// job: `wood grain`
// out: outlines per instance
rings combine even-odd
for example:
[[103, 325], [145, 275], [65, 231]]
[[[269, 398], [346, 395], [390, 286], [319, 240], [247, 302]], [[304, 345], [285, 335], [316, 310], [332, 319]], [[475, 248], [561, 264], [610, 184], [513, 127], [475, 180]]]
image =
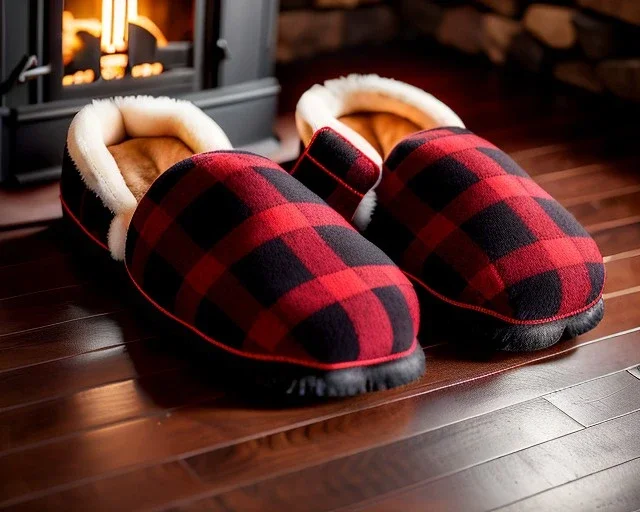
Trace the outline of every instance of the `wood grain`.
[[592, 234], [602, 231], [613, 222], [629, 219], [635, 219], [635, 223], [640, 222], [640, 192], [632, 192], [634, 193], [620, 195], [615, 197], [578, 204], [568, 208], [568, 209], [585, 227]]
[[[87, 281], [87, 276], [82, 276], [68, 256], [61, 254], [57, 254], [34, 262], [28, 262], [4, 267], [0, 267], [0, 281], [2, 285], [0, 292], [0, 300], [57, 288], [70, 287]], [[25, 280], [25, 274], [31, 277]]]
[[181, 368], [176, 370], [165, 371], [136, 379], [124, 380], [92, 388], [68, 395], [0, 412], [0, 455], [46, 441], [81, 433], [87, 430], [147, 416], [163, 416], [170, 413], [172, 409], [191, 405], [222, 396], [222, 391], [190, 368]]
[[635, 223], [595, 233], [592, 235], [604, 257], [630, 251], [640, 248], [640, 222]]
[[24, 263], [30, 261], [34, 261], [57, 255], [63, 252], [68, 252], [68, 247], [63, 243], [59, 224], [54, 224], [49, 226], [37, 227], [0, 232], [0, 267]]
[[625, 193], [633, 187], [639, 188], [637, 172], [622, 172], [616, 165], [602, 164], [595, 164], [589, 168], [589, 172], [562, 178], [552, 181], [544, 181], [541, 185], [545, 190], [565, 206], [570, 206], [589, 201], [595, 201], [599, 198], [604, 199], [619, 195], [620, 190]]
[[53, 324], [86, 318], [100, 314], [109, 313], [122, 310], [125, 306], [102, 288], [86, 285], [74, 286], [44, 291], [7, 299], [0, 301], [0, 336], [33, 329], [45, 327]]
[[0, 373], [0, 409], [14, 407], [60, 396], [68, 395], [81, 390], [146, 374], [155, 373], [185, 365], [185, 361], [176, 357], [175, 353], [166, 347], [167, 341], [158, 339], [145, 339], [124, 345], [94, 351], [74, 357], [36, 365]]
[[[534, 400], [393, 443], [380, 446], [381, 442], [403, 437], [414, 419], [406, 411], [390, 410], [384, 422], [379, 421], [383, 411], [355, 423], [346, 422], [344, 417], [307, 428], [299, 429], [226, 448], [188, 459], [187, 463], [202, 480], [219, 489], [287, 471], [288, 476], [269, 486], [272, 492], [256, 500], [234, 505], [236, 509], [269, 509], [292, 510], [303, 497], [307, 500], [306, 510], [321, 510], [365, 499], [371, 491], [381, 492], [428, 478], [433, 478], [578, 430], [581, 426], [553, 407], [545, 406], [544, 401]], [[351, 486], [341, 482], [343, 475], [361, 472], [368, 468], [367, 475], [358, 476], [361, 486]], [[278, 498], [280, 489], [294, 483], [290, 489], [298, 489], [285, 498]], [[332, 458], [336, 459], [305, 471], [298, 470]], [[364, 447], [369, 449], [365, 452], [346, 457], [351, 451], [360, 451]], [[357, 435], [367, 429], [368, 436]]]
[[74, 356], [106, 348], [110, 348], [141, 339], [153, 337], [151, 331], [129, 310], [123, 310], [115, 313], [100, 314], [77, 320], [64, 322], [49, 326], [25, 331], [0, 337], [0, 372]]
[[545, 510], [553, 510], [567, 512], [580, 512], [590, 509], [609, 512], [622, 512], [640, 509], [640, 486], [638, 486], [638, 476], [640, 472], [640, 458], [606, 469], [572, 482], [500, 509], [503, 512], [521, 512]]
[[636, 255], [624, 258], [615, 259], [606, 263], [606, 271], [605, 294], [609, 294], [626, 290], [640, 285], [640, 255]]
[[580, 384], [554, 393], [545, 397], [551, 403], [584, 426], [590, 426], [640, 409], [640, 380], [625, 371], [604, 377]]
[[[376, 503], [368, 503], [365, 510], [376, 511], [402, 510], [408, 512], [421, 510], [453, 510], [481, 511], [500, 507], [592, 474], [633, 460], [640, 457], [640, 429], [636, 428], [640, 417], [640, 411], [577, 432], [468, 469], [438, 480], [410, 488], [403, 492], [388, 496]], [[235, 500], [245, 497], [225, 496], [219, 499], [227, 506], [234, 506]]]
[[[412, 425], [425, 431], [436, 431], [441, 427], [511, 406], [544, 395], [553, 391], [629, 367], [637, 361], [640, 348], [640, 333], [631, 333], [617, 338], [611, 338], [587, 345], [569, 355], [523, 367], [518, 371], [481, 379], [465, 385], [445, 388], [431, 393], [405, 397], [408, 401], [406, 407], [409, 420], [401, 432], [409, 438]], [[268, 410], [259, 411], [240, 407], [236, 399], [235, 404], [219, 400], [205, 410], [197, 409], [201, 428], [216, 428], [220, 430], [217, 442], [208, 431], [199, 451], [204, 452], [206, 443], [210, 443], [209, 450], [226, 447], [229, 452], [233, 444], [247, 437], [256, 439], [255, 444], [259, 443], [259, 432], [272, 431], [284, 432], [278, 437], [281, 447], [286, 447], [286, 440], [292, 438], [286, 432], [287, 427], [307, 425], [306, 431], [321, 431], [326, 421], [335, 425], [356, 422], [352, 415], [365, 417], [370, 414], [363, 408], [372, 403], [364, 399], [300, 409]], [[100, 497], [99, 490], [113, 496], [119, 496], [119, 502], [124, 509], [129, 509], [128, 503], [139, 503], [140, 497], [127, 498], [128, 481], [144, 480], [149, 468], [126, 469], [114, 475], [93, 476], [88, 484], [80, 483], [68, 489], [56, 492], [52, 503], [99, 503]], [[161, 483], [163, 500], [172, 495], [171, 501], [185, 500], [185, 489], [190, 487], [182, 480], [166, 480]], [[382, 429], [393, 419], [397, 405], [388, 398], [380, 413], [390, 409], [388, 420], [381, 424]], [[200, 492], [217, 494], [220, 488], [215, 481], [206, 486], [202, 481]], [[267, 489], [275, 483], [268, 479], [274, 475], [264, 472], [262, 487]], [[173, 439], [174, 443], [190, 443], [182, 449], [194, 448], [193, 439]], [[356, 484], [345, 474], [344, 485], [349, 487], [363, 485], [361, 480]], [[157, 505], [156, 496], [149, 495], [147, 506]], [[73, 444], [81, 446], [88, 442], [87, 435]], [[196, 417], [193, 411], [183, 411], [187, 417]], [[367, 423], [367, 434], [376, 424]], [[312, 425], [319, 418], [326, 418], [317, 426]], [[277, 481], [287, 481], [288, 475], [282, 475]], [[153, 475], [164, 475], [165, 470], [157, 470]], [[334, 420], [341, 413], [351, 416]], [[25, 500], [22, 496], [14, 501], [19, 504]], [[178, 410], [170, 419], [174, 419], [181, 414]], [[307, 485], [314, 487], [316, 481], [310, 480]], [[36, 503], [48, 503], [45, 497]], [[150, 463], [154, 458], [147, 455], [147, 459]], [[372, 395], [379, 400], [381, 395]], [[361, 457], [366, 459], [366, 450]], [[364, 412], [353, 412], [357, 408]]]

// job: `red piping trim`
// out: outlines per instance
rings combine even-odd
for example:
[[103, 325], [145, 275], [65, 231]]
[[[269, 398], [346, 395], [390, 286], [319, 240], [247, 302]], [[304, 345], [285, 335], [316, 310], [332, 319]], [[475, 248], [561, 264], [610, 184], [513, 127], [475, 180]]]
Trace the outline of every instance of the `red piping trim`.
[[103, 242], [98, 239], [90, 232], [87, 229], [79, 220], [74, 214], [61, 196], [60, 197], [61, 205], [65, 211], [69, 216], [86, 235], [94, 242], [99, 246], [105, 250], [110, 252], [109, 248]]
[[305, 156], [310, 159], [313, 163], [343, 186], [360, 197], [363, 198], [365, 194], [361, 193], [349, 185], [336, 175], [329, 170], [322, 164], [309, 154], [309, 149], [320, 134], [324, 132], [330, 132], [336, 135], [352, 147], [359, 155], [361, 157], [367, 160], [375, 168], [382, 172], [379, 166], [346, 139], [340, 134], [329, 127], [325, 127], [316, 131], [296, 163], [290, 174], [293, 176], [296, 172], [300, 164]]
[[363, 198], [365, 194], [363, 194], [352, 187], [343, 180], [336, 175], [330, 171], [321, 163], [316, 159], [307, 153], [305, 156], [323, 171], [348, 190], [353, 193], [357, 195], [358, 197]]
[[602, 290], [596, 299], [587, 305], [577, 310], [572, 312], [543, 319], [529, 320], [522, 320], [511, 318], [494, 311], [478, 306], [459, 302], [449, 298], [435, 291], [418, 278], [407, 272], [403, 271], [405, 275], [416, 283], [422, 286], [424, 289], [437, 298], [451, 305], [465, 309], [471, 310], [482, 313], [512, 324], [525, 325], [538, 325], [570, 317], [581, 313], [589, 309], [599, 302], [602, 297]]
[[414, 350], [417, 344], [417, 338], [414, 339], [409, 349], [400, 353], [393, 354], [389, 356], [361, 361], [356, 361], [330, 364], [310, 362], [284, 356], [273, 356], [249, 353], [230, 347], [210, 337], [203, 333], [195, 327], [168, 311], [156, 302], [137, 284], [125, 261], [125, 268], [133, 284], [146, 300], [162, 313], [193, 332], [205, 340], [221, 349], [238, 356], [261, 361], [285, 363], [325, 370], [334, 370], [379, 364], [399, 359], [408, 355]]
[[[133, 284], [146, 300], [162, 313], [185, 327], [212, 344], [232, 354], [247, 358], [261, 361], [285, 363], [325, 370], [333, 370], [380, 364], [402, 358], [410, 354], [415, 348], [417, 344], [417, 338], [414, 339], [409, 349], [403, 352], [384, 357], [362, 361], [347, 362], [330, 364], [309, 362], [283, 356], [272, 356], [257, 354], [253, 354], [238, 350], [228, 346], [206, 335], [193, 326], [174, 315], [155, 302], [138, 284], [133, 277], [125, 261], [125, 268]], [[60, 196], [61, 203], [64, 210], [68, 213], [70, 217], [89, 238], [102, 248], [109, 251], [108, 247], [87, 230], [80, 222]]]

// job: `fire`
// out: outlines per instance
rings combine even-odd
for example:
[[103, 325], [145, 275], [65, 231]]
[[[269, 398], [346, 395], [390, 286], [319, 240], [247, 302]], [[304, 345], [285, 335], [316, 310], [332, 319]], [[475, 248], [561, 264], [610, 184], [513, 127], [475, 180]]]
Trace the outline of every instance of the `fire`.
[[158, 47], [167, 47], [168, 41], [158, 26], [151, 20], [145, 16], [138, 15], [138, 4], [137, 0], [129, 0], [128, 17], [128, 22], [133, 23], [145, 29], [155, 37]]
[[[103, 54], [100, 60], [100, 75], [105, 80], [121, 79], [125, 76], [129, 62], [127, 51], [129, 47], [129, 24], [139, 25], [155, 37], [158, 48], [165, 46], [169, 43], [161, 30], [153, 21], [146, 17], [138, 14], [138, 0], [102, 0], [102, 20], [92, 19], [76, 19], [70, 10], [63, 13], [63, 61], [65, 65], [71, 63], [76, 55], [83, 49], [83, 44], [77, 34], [81, 31], [87, 32], [100, 40], [100, 48]], [[163, 73], [163, 66], [159, 62], [138, 64], [131, 69], [131, 75], [135, 78], [147, 77]], [[93, 82], [96, 75], [90, 70], [85, 70], [63, 77], [63, 85], [67, 85]]]
[[127, 0], [103, 0], [102, 5], [102, 26], [101, 47], [102, 51], [108, 54], [125, 51], [128, 47], [128, 28], [127, 5]]

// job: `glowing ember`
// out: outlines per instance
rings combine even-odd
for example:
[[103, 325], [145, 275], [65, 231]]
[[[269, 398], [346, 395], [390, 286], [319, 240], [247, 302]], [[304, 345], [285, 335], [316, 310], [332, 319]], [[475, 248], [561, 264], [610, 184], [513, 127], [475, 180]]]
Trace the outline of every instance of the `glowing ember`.
[[101, 72], [102, 79], [109, 80], [120, 79], [124, 77], [128, 63], [128, 56], [125, 54], [112, 54], [108, 55], [103, 55], [100, 60]]
[[95, 74], [92, 69], [78, 71], [71, 75], [64, 75], [62, 82], [64, 86], [85, 84], [92, 83], [95, 79]]
[[147, 77], [154, 76], [161, 74], [163, 70], [162, 64], [158, 62], [154, 63], [146, 63], [138, 65], [132, 67], [131, 71], [131, 75], [135, 78]]

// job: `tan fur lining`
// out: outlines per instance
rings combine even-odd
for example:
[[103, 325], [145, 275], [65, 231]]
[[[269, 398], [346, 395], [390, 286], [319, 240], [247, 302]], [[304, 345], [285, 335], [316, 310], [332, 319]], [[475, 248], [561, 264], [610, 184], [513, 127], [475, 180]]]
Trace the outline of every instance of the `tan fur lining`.
[[71, 124], [67, 138], [67, 149], [84, 182], [114, 215], [108, 234], [108, 244], [112, 257], [117, 260], [123, 260], [128, 224], [140, 198], [160, 172], [186, 156], [207, 151], [231, 149], [231, 144], [221, 128], [202, 111], [190, 102], [163, 97], [138, 96], [98, 100], [80, 110]]
[[158, 176], [176, 163], [193, 155], [193, 151], [183, 142], [173, 137], [142, 137], [128, 140], [108, 147], [108, 148], [123, 176], [125, 182], [138, 202]]
[[365, 138], [385, 160], [389, 154], [396, 145], [405, 137], [420, 130], [420, 126], [398, 115], [386, 113], [369, 113], [367, 114], [353, 114], [340, 117], [338, 120], [345, 124]]

